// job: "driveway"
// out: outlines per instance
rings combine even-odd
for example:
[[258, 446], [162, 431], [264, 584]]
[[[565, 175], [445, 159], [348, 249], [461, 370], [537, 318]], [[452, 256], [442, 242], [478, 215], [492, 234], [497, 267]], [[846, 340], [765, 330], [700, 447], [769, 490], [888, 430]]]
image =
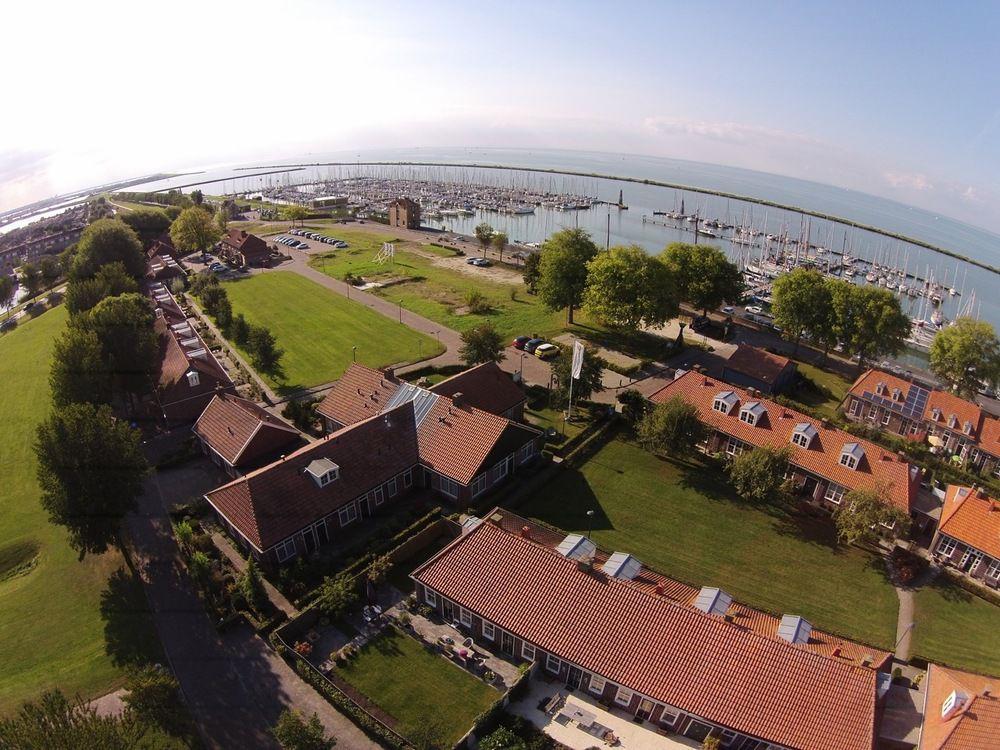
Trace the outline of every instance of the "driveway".
[[284, 707], [293, 707], [309, 715], [317, 712], [327, 730], [336, 736], [341, 747], [376, 750], [376, 746], [360, 730], [319, 695], [247, 627], [234, 629], [219, 637], [182, 566], [177, 561], [178, 552], [162, 500], [172, 494], [162, 490], [160, 476], [150, 475], [137, 511], [127, 518], [134, 558], [143, 580], [154, 621], [168, 660], [206, 745], [211, 748], [278, 748], [270, 731]]

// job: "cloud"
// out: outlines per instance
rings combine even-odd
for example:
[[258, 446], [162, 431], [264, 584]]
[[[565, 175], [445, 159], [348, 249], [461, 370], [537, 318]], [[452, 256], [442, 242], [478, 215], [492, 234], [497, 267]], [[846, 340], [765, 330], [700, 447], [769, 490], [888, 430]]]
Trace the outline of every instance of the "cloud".
[[802, 134], [731, 121], [718, 122], [701, 120], [691, 120], [673, 117], [655, 116], [643, 119], [642, 128], [653, 135], [677, 134], [698, 136], [733, 143], [746, 143], [750, 141], [765, 139], [802, 143], [819, 144], [819, 140]]
[[888, 184], [895, 188], [904, 188], [921, 191], [929, 191], [934, 189], [934, 185], [928, 177], [921, 173], [913, 173], [893, 171], [884, 172], [883, 177]]

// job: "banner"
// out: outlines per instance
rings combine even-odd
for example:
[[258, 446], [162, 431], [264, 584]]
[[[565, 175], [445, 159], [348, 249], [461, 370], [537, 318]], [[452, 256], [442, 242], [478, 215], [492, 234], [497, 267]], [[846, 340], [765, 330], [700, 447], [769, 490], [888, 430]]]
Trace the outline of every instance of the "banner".
[[573, 379], [579, 379], [580, 377], [583, 363], [584, 353], [584, 346], [582, 342], [578, 340], [574, 341], [573, 350], [571, 375]]

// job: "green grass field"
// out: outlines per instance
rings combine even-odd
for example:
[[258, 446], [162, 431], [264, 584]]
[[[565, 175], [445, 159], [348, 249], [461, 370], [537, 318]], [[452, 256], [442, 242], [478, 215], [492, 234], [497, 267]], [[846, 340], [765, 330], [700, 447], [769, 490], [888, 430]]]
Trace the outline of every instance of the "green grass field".
[[1000, 676], [1000, 608], [948, 581], [943, 575], [919, 590], [915, 594], [914, 626], [911, 651], [913, 655], [961, 669]]
[[64, 529], [51, 525], [39, 502], [35, 459], [32, 449], [35, 428], [49, 409], [48, 370], [53, 342], [66, 324], [66, 310], [60, 306], [0, 337], [0, 376], [5, 384], [5, 395], [0, 404], [0, 422], [4, 427], [4, 460], [0, 462], [0, 616], [0, 715], [9, 714], [22, 700], [34, 698], [47, 689], [59, 687], [68, 695], [97, 696], [116, 688], [121, 682], [124, 665], [162, 658], [158, 640], [150, 622], [141, 585], [127, 572], [120, 554], [89, 555], [81, 562], [69, 545]]
[[291, 391], [338, 379], [352, 361], [352, 347], [357, 345], [357, 361], [375, 367], [404, 362], [412, 362], [439, 354], [445, 349], [433, 338], [417, 332], [315, 283], [294, 272], [273, 271], [225, 284], [234, 312], [244, 314], [248, 321], [269, 328], [285, 353], [281, 362], [284, 372], [282, 378], [266, 377], [267, 383], [280, 391]]
[[578, 470], [563, 471], [518, 511], [568, 531], [588, 531], [587, 509], [594, 509], [593, 530], [595, 542], [604, 549], [631, 552], [648, 566], [697, 586], [720, 586], [740, 601], [777, 613], [794, 613], [805, 617], [817, 627], [882, 647], [890, 647], [894, 641], [898, 601], [879, 560], [861, 550], [836, 545], [832, 523], [825, 519], [812, 519], [756, 509], [740, 502], [717, 470], [695, 461], [690, 464], [658, 459], [632, 443], [619, 438], [608, 442]]
[[416, 732], [432, 727], [439, 734], [438, 743], [441, 747], [450, 747], [471, 728], [476, 717], [500, 697], [499, 692], [432, 651], [426, 649], [414, 639], [389, 628], [382, 636], [369, 643], [345, 666], [336, 668], [337, 674], [363, 693], [400, 722], [395, 730], [405, 737], [416, 737]]

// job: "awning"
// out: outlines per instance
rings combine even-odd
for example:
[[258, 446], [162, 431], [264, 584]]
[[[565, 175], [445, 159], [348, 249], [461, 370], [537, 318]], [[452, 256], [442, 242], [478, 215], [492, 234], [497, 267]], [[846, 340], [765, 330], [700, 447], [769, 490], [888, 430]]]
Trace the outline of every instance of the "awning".
[[928, 443], [932, 446], [936, 447], [940, 447], [944, 445], [944, 441], [939, 437], [934, 435], [927, 436]]

